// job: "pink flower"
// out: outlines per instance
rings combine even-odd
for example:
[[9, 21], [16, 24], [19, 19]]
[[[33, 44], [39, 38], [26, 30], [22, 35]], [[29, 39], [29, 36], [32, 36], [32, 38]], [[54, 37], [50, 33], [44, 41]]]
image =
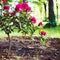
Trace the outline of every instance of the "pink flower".
[[26, 10], [28, 6], [29, 5], [25, 2], [23, 2], [22, 5], [23, 9]]
[[2, 0], [5, 5], [7, 2], [6, 0]]
[[17, 13], [14, 11], [10, 14], [15, 15]]
[[36, 18], [34, 17], [33, 17], [31, 18], [30, 19], [33, 24], [37, 23], [36, 22]]
[[26, 11], [31, 11], [31, 7], [25, 2], [23, 3], [22, 4], [23, 10]]
[[9, 10], [10, 8], [10, 6], [5, 6], [4, 5], [3, 10]]
[[20, 7], [19, 12], [21, 13], [23, 11]]
[[27, 7], [26, 11], [28, 12], [31, 11], [31, 7]]
[[45, 37], [46, 33], [45, 31], [41, 31], [41, 35], [44, 35]]
[[41, 26], [42, 24], [42, 22], [39, 22], [38, 26]]
[[23, 9], [22, 4], [17, 4], [15, 8], [16, 11], [18, 11], [22, 12]]

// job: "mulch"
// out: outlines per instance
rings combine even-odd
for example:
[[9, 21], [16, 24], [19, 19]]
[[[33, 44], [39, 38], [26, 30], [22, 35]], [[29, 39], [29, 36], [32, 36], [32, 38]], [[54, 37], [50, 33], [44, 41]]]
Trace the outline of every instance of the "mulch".
[[[14, 59], [11, 59], [12, 60], [18, 60], [16, 59], [15, 58], [17, 58], [13, 56], [18, 56], [21, 58], [19, 60], [60, 60], [60, 38], [49, 38], [48, 37], [47, 42], [45, 47], [44, 45], [39, 43], [39, 39], [41, 38], [37, 37], [34, 37], [34, 40], [32, 40], [28, 37], [19, 36], [21, 37], [13, 36], [15, 37], [11, 37], [11, 58], [14, 57]], [[0, 38], [0, 57], [1, 59], [3, 55], [5, 59], [6, 60], [8, 59], [9, 60], [7, 56], [8, 52], [9, 45], [8, 38]], [[4, 60], [4, 59], [3, 58], [3, 60]]]

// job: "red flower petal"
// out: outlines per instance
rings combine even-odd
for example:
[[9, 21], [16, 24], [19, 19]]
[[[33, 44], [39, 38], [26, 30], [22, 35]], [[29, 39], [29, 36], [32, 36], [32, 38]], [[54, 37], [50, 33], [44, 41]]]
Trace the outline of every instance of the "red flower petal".
[[7, 2], [6, 0], [2, 0], [5, 5]]
[[9, 10], [10, 8], [10, 6], [5, 6], [4, 5], [3, 10]]
[[38, 26], [41, 26], [42, 24], [42, 22], [39, 22]]
[[45, 37], [46, 33], [45, 31], [41, 31], [41, 35], [44, 35]]

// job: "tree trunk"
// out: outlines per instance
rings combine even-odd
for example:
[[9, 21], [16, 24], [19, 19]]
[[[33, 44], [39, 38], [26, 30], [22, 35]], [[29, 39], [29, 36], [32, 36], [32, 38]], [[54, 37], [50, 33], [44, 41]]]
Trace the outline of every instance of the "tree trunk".
[[57, 17], [57, 22], [58, 20], [58, 5], [57, 0], [56, 1], [56, 5]]
[[56, 25], [56, 21], [54, 11], [54, 5], [53, 0], [48, 0], [49, 6], [49, 19], [50, 27], [55, 27]]
[[46, 5], [47, 4], [43, 3], [44, 4], [45, 16], [45, 21], [46, 19]]
[[58, 6], [56, 6], [57, 12], [57, 22], [58, 20]]
[[26, 0], [23, 0], [23, 2], [26, 2]]
[[11, 44], [10, 35], [8, 34], [9, 46], [8, 54], [9, 60], [10, 60], [11, 50]]

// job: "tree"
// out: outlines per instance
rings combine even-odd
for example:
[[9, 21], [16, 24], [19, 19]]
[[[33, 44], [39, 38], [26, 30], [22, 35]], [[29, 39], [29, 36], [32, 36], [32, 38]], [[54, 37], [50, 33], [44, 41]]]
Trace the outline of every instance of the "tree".
[[26, 0], [23, 0], [23, 2], [26, 2]]
[[[33, 2], [34, 4], [38, 5], [40, 11], [40, 14], [42, 16], [42, 12], [44, 12], [44, 16], [41, 18], [44, 19], [46, 21], [47, 15], [46, 14], [47, 14], [47, 4], [48, 4], [47, 0], [37, 0], [37, 1], [30, 1]], [[43, 9], [44, 8], [44, 9]], [[44, 10], [44, 11], [43, 10]], [[44, 17], [44, 18], [43, 18]]]
[[48, 0], [49, 9], [48, 7], [49, 11], [49, 23], [50, 27], [55, 27], [56, 25], [56, 21], [54, 11], [54, 5], [53, 0]]
[[57, 17], [57, 21], [58, 19], [58, 0], [56, 0], [56, 5]]
[[41, 8], [43, 4], [44, 6], [45, 14], [44, 12], [45, 16], [46, 19], [46, 9], [47, 3], [48, 1], [48, 6], [49, 8], [48, 9], [49, 13], [48, 11], [49, 20], [48, 18], [49, 23], [45, 25], [47, 26], [45, 27], [55, 27], [56, 25], [56, 21], [54, 11], [54, 5], [53, 0], [47, 0], [49, 1], [45, 0], [40, 0], [36, 1], [32, 1], [39, 6], [40, 10], [41, 13], [42, 8]]

